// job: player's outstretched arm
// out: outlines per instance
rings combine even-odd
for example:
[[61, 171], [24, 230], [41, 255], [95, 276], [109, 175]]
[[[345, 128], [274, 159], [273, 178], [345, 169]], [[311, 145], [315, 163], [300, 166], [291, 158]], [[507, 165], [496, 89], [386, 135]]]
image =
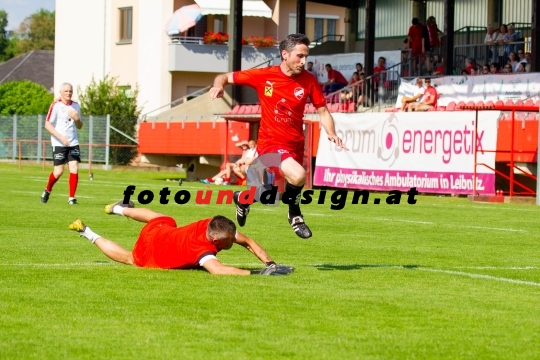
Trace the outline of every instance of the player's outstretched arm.
[[234, 82], [233, 78], [233, 74], [234, 73], [230, 72], [228, 73], [217, 75], [214, 81], [213, 87], [209, 90], [210, 99], [213, 100], [217, 98], [221, 98], [223, 96], [224, 92], [224, 87], [229, 84], [233, 84]]
[[336, 143], [336, 145], [346, 150], [349, 150], [344, 144], [341, 138], [336, 135], [334, 121], [332, 116], [328, 110], [329, 109], [325, 106], [317, 109], [320, 119], [321, 123], [325, 130], [330, 141]]
[[235, 267], [229, 266], [222, 264], [219, 260], [215, 259], [210, 259], [204, 262], [203, 266], [210, 274], [217, 275], [251, 275], [251, 271], [249, 270], [240, 269]]
[[235, 242], [248, 250], [256, 256], [260, 260], [264, 263], [269, 263], [274, 261], [271, 258], [261, 245], [260, 245], [254, 240], [250, 238], [239, 232], [237, 234]]

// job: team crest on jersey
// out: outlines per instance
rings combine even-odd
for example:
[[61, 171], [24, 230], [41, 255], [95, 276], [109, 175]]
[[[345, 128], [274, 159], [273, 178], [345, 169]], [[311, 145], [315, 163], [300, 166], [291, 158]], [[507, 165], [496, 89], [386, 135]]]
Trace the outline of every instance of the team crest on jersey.
[[297, 99], [300, 100], [304, 97], [305, 92], [304, 88], [300, 87], [298, 87], [294, 89], [294, 94]]
[[265, 86], [264, 95], [270, 97], [272, 96], [273, 92], [273, 87], [271, 86]]

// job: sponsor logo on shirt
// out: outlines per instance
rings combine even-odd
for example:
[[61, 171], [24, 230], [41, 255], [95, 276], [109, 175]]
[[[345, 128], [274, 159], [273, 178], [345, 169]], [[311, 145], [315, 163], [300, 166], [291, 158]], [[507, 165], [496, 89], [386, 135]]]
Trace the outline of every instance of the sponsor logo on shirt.
[[273, 85], [275, 82], [266, 81], [266, 83], [270, 86], [265, 86], [265, 88], [264, 95], [270, 97], [272, 96], [273, 92]]
[[281, 99], [276, 105], [274, 112], [276, 114], [275, 119], [276, 122], [290, 122], [294, 121], [289, 117], [292, 115], [292, 111], [290, 107], [287, 103], [285, 99]]

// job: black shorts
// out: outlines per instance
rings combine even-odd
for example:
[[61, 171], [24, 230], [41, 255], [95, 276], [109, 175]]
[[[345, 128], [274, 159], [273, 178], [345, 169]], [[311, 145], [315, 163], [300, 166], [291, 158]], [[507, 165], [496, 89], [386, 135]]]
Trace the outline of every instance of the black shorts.
[[81, 162], [79, 145], [70, 147], [53, 146], [53, 156], [54, 166], [61, 165], [65, 164], [71, 161], [76, 161], [80, 163]]

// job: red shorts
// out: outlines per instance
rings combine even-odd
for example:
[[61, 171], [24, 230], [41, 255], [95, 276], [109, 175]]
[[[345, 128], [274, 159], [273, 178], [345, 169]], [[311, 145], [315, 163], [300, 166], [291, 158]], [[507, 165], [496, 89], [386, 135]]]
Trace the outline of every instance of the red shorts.
[[304, 154], [304, 144], [302, 144], [295, 149], [291, 148], [286, 149], [283, 145], [275, 145], [262, 147], [257, 144], [257, 157], [268, 153], [280, 153], [282, 163], [286, 159], [291, 157], [298, 163], [303, 166]]
[[176, 229], [177, 227], [176, 221], [171, 217], [167, 216], [161, 216], [151, 220], [144, 226], [132, 251], [132, 255], [136, 266], [141, 267], [153, 267], [154, 262], [153, 255], [154, 239], [159, 238], [161, 232], [169, 232], [171, 228]]

